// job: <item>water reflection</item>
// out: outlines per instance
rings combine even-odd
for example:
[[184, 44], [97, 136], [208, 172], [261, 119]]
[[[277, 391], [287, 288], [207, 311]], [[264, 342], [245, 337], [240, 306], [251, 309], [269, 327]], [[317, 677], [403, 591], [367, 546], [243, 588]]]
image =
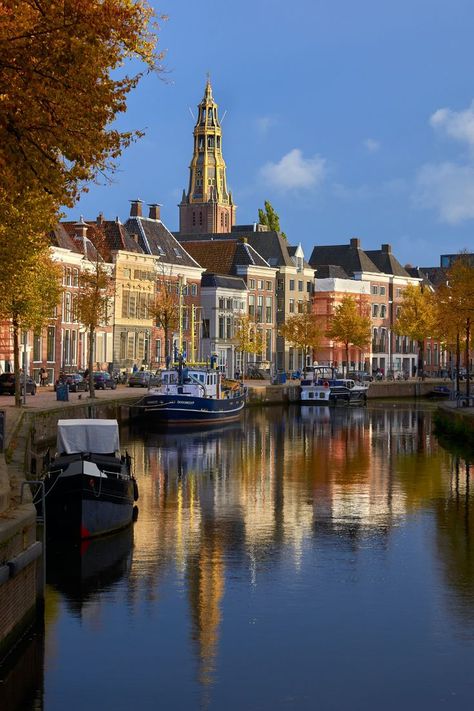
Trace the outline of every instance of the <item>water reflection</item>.
[[[110, 708], [155, 708], [157, 683], [163, 708], [277, 708], [285, 705], [312, 710], [316, 695], [323, 708], [409, 708], [423, 688], [424, 707], [443, 708], [444, 683], [455, 689], [457, 703], [470, 698], [469, 675], [463, 676], [467, 651], [474, 654], [474, 589], [472, 467], [465, 459], [442, 448], [432, 433], [431, 409], [401, 405], [384, 405], [353, 409], [313, 407], [248, 411], [242, 421], [220, 430], [166, 433], [125, 430], [121, 440], [133, 456], [140, 487], [139, 516], [131, 537], [116, 538], [74, 561], [70, 551], [51, 552], [49, 575], [46, 660], [47, 711], [61, 707], [54, 702], [68, 678], [66, 668], [76, 660], [76, 648], [99, 649], [106, 654], [108, 637], [120, 639], [118, 620], [126, 621], [126, 639], [135, 654], [126, 660], [131, 678], [139, 677], [142, 683], [122, 686], [116, 696], [100, 677], [93, 677], [94, 695], [76, 689], [76, 708], [100, 708], [101, 691], [108, 694]], [[384, 703], [377, 699], [375, 678], [381, 680]], [[70, 626], [74, 619], [94, 621], [92, 625]], [[114, 643], [118, 664], [124, 652]], [[411, 681], [401, 683], [403, 668]], [[367, 692], [369, 666], [371, 695]]]

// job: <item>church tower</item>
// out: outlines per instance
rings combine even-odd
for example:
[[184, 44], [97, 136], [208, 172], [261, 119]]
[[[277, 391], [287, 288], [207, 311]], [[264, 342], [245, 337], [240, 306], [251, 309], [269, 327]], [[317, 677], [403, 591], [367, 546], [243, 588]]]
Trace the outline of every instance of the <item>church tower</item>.
[[225, 233], [230, 232], [235, 222], [235, 206], [227, 189], [226, 168], [222, 153], [222, 134], [217, 105], [213, 98], [211, 83], [208, 77], [203, 98], [198, 107], [198, 114], [194, 132], [194, 149], [190, 169], [188, 193], [184, 191], [179, 208], [181, 233]]

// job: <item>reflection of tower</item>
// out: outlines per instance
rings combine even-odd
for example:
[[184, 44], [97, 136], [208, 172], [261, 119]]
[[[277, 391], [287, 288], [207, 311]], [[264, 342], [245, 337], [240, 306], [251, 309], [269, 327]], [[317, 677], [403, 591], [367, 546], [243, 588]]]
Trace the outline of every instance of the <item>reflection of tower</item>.
[[203, 99], [198, 107], [198, 114], [194, 132], [194, 143], [193, 156], [189, 168], [190, 172], [188, 192], [183, 191], [182, 199], [179, 205], [180, 225], [180, 233], [229, 233], [235, 221], [235, 209], [231, 193], [227, 190], [226, 168], [222, 153], [222, 134], [217, 105], [213, 98], [210, 80], [208, 78]]
[[188, 568], [189, 574], [189, 590], [191, 613], [193, 624], [193, 637], [199, 648], [200, 672], [200, 682], [206, 686], [213, 682], [214, 663], [217, 652], [221, 614], [220, 606], [224, 591], [225, 569], [221, 542], [212, 535], [204, 538], [198, 556], [190, 559]]

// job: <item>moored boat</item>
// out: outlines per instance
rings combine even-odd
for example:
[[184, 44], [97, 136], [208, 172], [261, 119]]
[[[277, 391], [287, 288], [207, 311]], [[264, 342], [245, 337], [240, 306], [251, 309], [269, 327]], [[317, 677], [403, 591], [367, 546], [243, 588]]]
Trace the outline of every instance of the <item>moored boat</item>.
[[176, 368], [161, 371], [159, 383], [150, 386], [147, 394], [131, 409], [132, 416], [141, 417], [167, 425], [207, 423], [214, 424], [235, 420], [242, 414], [246, 399], [246, 389], [240, 381], [225, 379], [220, 372], [214, 369], [180, 365]]
[[301, 404], [365, 404], [367, 401], [367, 396], [369, 385], [368, 383], [360, 383], [348, 378], [336, 377], [333, 369], [323, 368], [314, 368], [309, 373], [309, 377], [302, 380], [300, 388], [300, 400]]
[[57, 453], [48, 466], [44, 476], [45, 485], [46, 529], [49, 536], [69, 536], [86, 539], [121, 529], [132, 522], [134, 502], [138, 497], [138, 487], [131, 471], [131, 459], [128, 453], [120, 455], [118, 424], [116, 420], [96, 419], [58, 420]]

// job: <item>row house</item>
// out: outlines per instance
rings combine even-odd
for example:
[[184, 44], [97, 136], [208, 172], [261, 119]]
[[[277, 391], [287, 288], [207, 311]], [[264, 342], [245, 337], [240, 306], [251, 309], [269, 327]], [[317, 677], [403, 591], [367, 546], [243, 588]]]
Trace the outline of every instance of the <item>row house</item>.
[[232, 378], [236, 372], [242, 372], [242, 354], [238, 351], [234, 340], [235, 318], [248, 313], [248, 289], [243, 278], [206, 272], [202, 275], [201, 288], [202, 330], [202, 352], [203, 360], [209, 361], [213, 355], [217, 355], [218, 368]]
[[294, 349], [279, 333], [280, 327], [293, 315], [310, 311], [314, 282], [314, 269], [306, 262], [303, 249], [300, 244], [296, 246], [290, 246], [285, 238], [278, 232], [269, 230], [265, 226], [256, 224], [250, 227], [240, 226], [235, 228], [232, 234], [239, 232], [244, 233], [249, 243], [266, 261], [270, 266], [277, 269], [275, 284], [276, 318], [275, 351], [274, 367], [278, 370], [291, 371], [295, 369], [302, 369], [304, 357], [302, 350]]
[[152, 256], [156, 262], [156, 281], [169, 290], [175, 291], [177, 298], [179, 315], [178, 324], [169, 338], [169, 343], [165, 345], [165, 333], [155, 322], [151, 329], [151, 348], [150, 359], [152, 367], [158, 367], [165, 364], [165, 354], [168, 350], [174, 360], [180, 352], [190, 361], [197, 362], [201, 360], [201, 319], [200, 304], [201, 276], [204, 270], [202, 267], [165, 226], [160, 217], [160, 206], [157, 202], [150, 204], [148, 217], [143, 216], [142, 200], [132, 200], [129, 217], [125, 224], [125, 229], [144, 254]]
[[[409, 284], [420, 284], [420, 279], [409, 274], [393, 255], [390, 245], [384, 243], [379, 250], [362, 250], [359, 239], [353, 237], [347, 245], [319, 246], [314, 248], [309, 263], [316, 269], [314, 308], [316, 313], [329, 317], [344, 293], [354, 293], [369, 312], [372, 322], [372, 337], [370, 347], [364, 352], [352, 348], [349, 367], [376, 371], [412, 374], [416, 372], [417, 360], [417, 344], [413, 340], [395, 333], [394, 328], [401, 303], [404, 289]], [[327, 342], [322, 348], [324, 362], [340, 365], [345, 362], [345, 356], [338, 344]]]
[[[233, 239], [218, 234], [202, 235], [184, 235], [179, 233], [180, 242], [194, 259], [212, 274], [236, 277], [243, 280], [247, 290], [247, 305], [248, 315], [255, 320], [263, 335], [264, 343], [264, 354], [249, 354], [249, 363], [269, 370], [275, 358], [276, 336], [276, 320], [275, 287], [277, 269], [273, 268], [248, 242], [247, 238]], [[239, 359], [235, 363], [220, 363], [229, 376], [236, 370], [241, 370], [242, 364]], [[235, 325], [231, 327], [229, 345], [234, 337]], [[217, 343], [211, 342], [211, 348], [217, 356]], [[221, 346], [221, 358], [228, 347]], [[205, 314], [203, 318], [210, 318], [209, 314]]]

